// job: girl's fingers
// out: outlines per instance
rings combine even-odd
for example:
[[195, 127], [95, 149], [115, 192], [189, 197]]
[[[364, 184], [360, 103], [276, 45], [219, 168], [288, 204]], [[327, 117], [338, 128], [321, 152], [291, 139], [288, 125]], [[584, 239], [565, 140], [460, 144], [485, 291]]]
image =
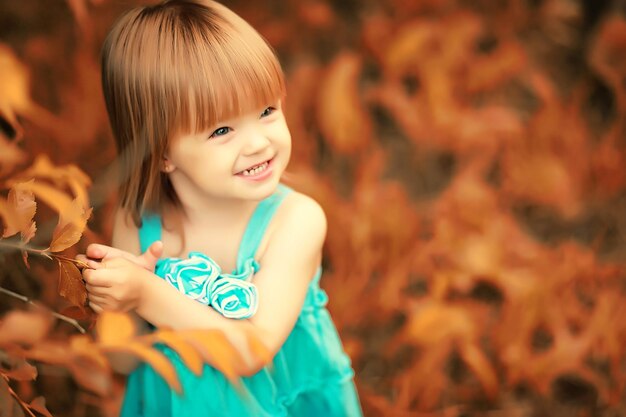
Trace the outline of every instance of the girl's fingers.
[[96, 304], [97, 303], [90, 302], [89, 305], [92, 310], [98, 314], [102, 313], [103, 312], [103, 308]]
[[153, 271], [158, 260], [162, 256], [163, 250], [163, 245], [161, 241], [155, 241], [143, 254], [136, 258], [141, 264], [144, 268]]
[[90, 303], [94, 303], [102, 307], [110, 306], [110, 303], [109, 303], [107, 298], [103, 296], [90, 293], [89, 292], [88, 297]]
[[107, 295], [105, 288], [107, 287], [97, 286], [95, 286], [91, 284], [87, 283], [85, 286], [87, 291], [89, 295], [93, 295], [102, 297]]
[[114, 248], [109, 246], [98, 244], [90, 244], [87, 248], [86, 252], [86, 256], [91, 259], [98, 260], [116, 258], [121, 257], [126, 259], [132, 261], [134, 260], [135, 256], [125, 251]]
[[86, 283], [94, 287], [102, 287], [106, 288], [111, 287], [111, 284], [104, 274], [107, 271], [103, 269], [98, 270], [94, 269], [85, 269], [82, 274], [84, 279]]

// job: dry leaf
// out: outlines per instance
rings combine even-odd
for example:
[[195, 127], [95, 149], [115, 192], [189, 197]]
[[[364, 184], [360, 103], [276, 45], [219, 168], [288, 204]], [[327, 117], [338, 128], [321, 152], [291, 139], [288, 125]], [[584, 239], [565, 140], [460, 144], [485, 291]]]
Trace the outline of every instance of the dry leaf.
[[197, 352], [195, 348], [191, 345], [180, 335], [176, 332], [165, 330], [160, 330], [152, 335], [156, 343], [164, 343], [178, 354], [187, 367], [196, 375], [202, 375], [203, 363], [201, 355]]
[[79, 354], [73, 355], [72, 359], [68, 364], [68, 368], [76, 381], [79, 385], [103, 397], [110, 395], [113, 383], [113, 378], [110, 367], [106, 363], [104, 367], [99, 361], [94, 360], [92, 355]]
[[133, 338], [136, 333], [136, 327], [131, 317], [125, 313], [109, 311], [105, 311], [99, 315], [96, 324], [96, 329], [99, 343], [104, 346], [117, 346], [124, 345]]
[[8, 371], [3, 371], [7, 377], [14, 380], [23, 381], [30, 381], [35, 380], [38, 374], [37, 369], [32, 365], [25, 361], [22, 361]]
[[73, 262], [60, 259], [57, 258], [59, 269], [58, 292], [61, 296], [65, 298], [77, 307], [84, 308], [87, 302], [87, 292], [82, 278], [82, 274]]
[[79, 335], [73, 336], [70, 340], [70, 347], [72, 351], [79, 355], [87, 357], [101, 367], [101, 368], [106, 369], [110, 368], [109, 363], [107, 359], [90, 337], [86, 335]]
[[4, 316], [0, 322], [0, 345], [18, 344], [25, 345], [32, 345], [36, 344], [45, 338], [49, 331], [53, 322], [52, 317], [48, 314], [41, 312], [28, 312], [16, 310], [8, 313]]
[[[61, 215], [72, 205], [72, 198], [66, 193], [48, 184], [34, 181], [20, 183], [24, 191], [29, 191], [35, 194], [38, 201], [42, 201]], [[10, 181], [9, 185], [13, 186], [18, 181]]]
[[357, 54], [345, 52], [335, 58], [329, 68], [328, 73], [320, 86], [317, 107], [317, 116], [320, 130], [325, 138], [336, 152], [343, 154], [351, 154], [364, 149], [370, 143], [372, 131], [371, 120], [366, 112], [359, 95], [359, 77], [362, 66], [362, 60]]
[[117, 352], [125, 352], [130, 353], [150, 365], [167, 383], [170, 387], [180, 394], [183, 391], [175, 371], [174, 367], [167, 357], [155, 349], [133, 341], [121, 346], [107, 346], [106, 350]]
[[4, 114], [13, 120], [15, 113], [23, 113], [31, 106], [30, 91], [30, 76], [27, 68], [18, 58], [8, 45], [0, 43], [0, 90], [2, 93], [0, 96], [0, 114]]
[[466, 310], [462, 308], [441, 303], [431, 302], [422, 306], [418, 311], [411, 315], [407, 323], [406, 328], [407, 336], [412, 340], [420, 344], [429, 345], [434, 345], [449, 340], [473, 340], [477, 335], [476, 326], [468, 315]]
[[93, 310], [75, 306], [68, 306], [60, 311], [60, 314], [73, 319], [78, 320], [85, 320], [92, 321], [96, 316]]
[[495, 398], [498, 392], [498, 378], [489, 360], [478, 346], [474, 342], [470, 343], [460, 343], [459, 353], [462, 359], [473, 372], [481, 383], [486, 394], [491, 399]]
[[202, 355], [207, 363], [209, 363], [225, 375], [233, 385], [239, 386], [239, 366], [243, 363], [243, 359], [239, 353], [221, 331], [199, 330], [195, 331], [188, 331], [183, 334], [188, 343], [195, 347], [198, 352]]
[[[0, 176], [3, 176], [12, 171], [17, 166], [26, 160], [27, 154], [17, 146], [15, 141], [7, 141], [0, 130]], [[19, 138], [22, 134], [21, 130], [15, 130], [15, 136]], [[0, 124], [3, 123], [1, 109], [0, 110]], [[19, 128], [15, 127], [14, 130]]]
[[49, 249], [52, 253], [62, 251], [76, 244], [80, 239], [92, 212], [92, 208], [85, 209], [81, 201], [76, 197], [66, 211], [60, 214], [59, 222], [53, 233], [52, 240]]
[[41, 397], [42, 396], [36, 398], [29, 404], [29, 408], [34, 411], [44, 416], [45, 417], [53, 417], [52, 415], [46, 407], [46, 406], [45, 398]]
[[91, 184], [91, 179], [79, 168], [75, 165], [54, 166], [47, 155], [38, 155], [31, 167], [20, 173], [17, 178], [34, 178], [51, 180], [60, 190], [67, 186], [72, 192], [75, 198], [78, 199], [86, 209], [89, 205], [89, 201], [87, 189]]
[[[4, 232], [3, 237], [8, 237], [20, 232], [23, 243], [27, 243], [34, 237], [36, 230], [36, 226], [33, 219], [35, 215], [37, 207], [34, 198], [34, 194], [28, 188], [28, 183], [18, 183], [13, 185], [8, 194], [6, 211], [4, 213], [10, 216], [5, 217], [7, 225]], [[0, 201], [0, 205], [4, 202]]]
[[472, 93], [479, 92], [496, 88], [513, 78], [519, 75], [525, 68], [527, 64], [527, 57], [523, 48], [518, 43], [509, 43], [498, 46], [498, 49], [488, 55], [477, 57], [470, 69], [465, 87]]
[[398, 77], [408, 72], [415, 72], [418, 65], [423, 62], [422, 59], [426, 55], [428, 49], [436, 46], [435, 42], [440, 32], [438, 25], [423, 19], [418, 20], [407, 23], [397, 30], [397, 34], [388, 42], [383, 64], [390, 77]]

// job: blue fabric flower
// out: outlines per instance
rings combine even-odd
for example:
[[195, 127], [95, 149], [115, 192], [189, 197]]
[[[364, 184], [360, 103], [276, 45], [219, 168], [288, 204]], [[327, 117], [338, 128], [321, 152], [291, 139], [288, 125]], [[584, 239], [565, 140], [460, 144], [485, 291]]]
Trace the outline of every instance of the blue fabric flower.
[[214, 281], [210, 291], [210, 303], [212, 307], [226, 317], [239, 319], [251, 317], [257, 311], [258, 305], [258, 300], [257, 291], [255, 285], [249, 282], [226, 277], [222, 277]]
[[249, 318], [256, 313], [258, 306], [258, 296], [256, 286], [250, 282], [259, 265], [252, 259], [248, 260], [239, 274], [222, 274], [221, 269], [211, 258], [199, 252], [190, 252], [188, 259], [167, 258], [159, 262], [158, 269], [162, 270], [164, 279], [182, 293], [203, 304], [211, 306], [225, 317], [238, 319]]

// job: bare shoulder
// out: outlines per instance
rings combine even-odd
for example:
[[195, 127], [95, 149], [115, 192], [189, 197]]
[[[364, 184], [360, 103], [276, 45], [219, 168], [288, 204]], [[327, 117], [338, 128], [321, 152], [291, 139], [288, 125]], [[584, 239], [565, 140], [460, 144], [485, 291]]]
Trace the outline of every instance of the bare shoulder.
[[140, 246], [137, 226], [133, 222], [132, 218], [128, 212], [121, 208], [117, 208], [113, 221], [112, 242], [113, 247], [135, 254], [140, 254]]
[[326, 237], [327, 222], [326, 216], [322, 208], [318, 202], [309, 196], [299, 192], [293, 191], [288, 195], [277, 213], [277, 228], [287, 230], [291, 233], [301, 233], [306, 235], [310, 238], [318, 237], [322, 240]]

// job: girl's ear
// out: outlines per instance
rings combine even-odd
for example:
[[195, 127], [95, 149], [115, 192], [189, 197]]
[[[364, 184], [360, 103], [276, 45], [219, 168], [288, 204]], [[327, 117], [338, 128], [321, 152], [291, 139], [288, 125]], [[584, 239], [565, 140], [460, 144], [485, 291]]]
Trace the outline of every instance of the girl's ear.
[[170, 173], [174, 171], [175, 167], [167, 157], [168, 156], [165, 156], [162, 163], [161, 171], [165, 173]]

